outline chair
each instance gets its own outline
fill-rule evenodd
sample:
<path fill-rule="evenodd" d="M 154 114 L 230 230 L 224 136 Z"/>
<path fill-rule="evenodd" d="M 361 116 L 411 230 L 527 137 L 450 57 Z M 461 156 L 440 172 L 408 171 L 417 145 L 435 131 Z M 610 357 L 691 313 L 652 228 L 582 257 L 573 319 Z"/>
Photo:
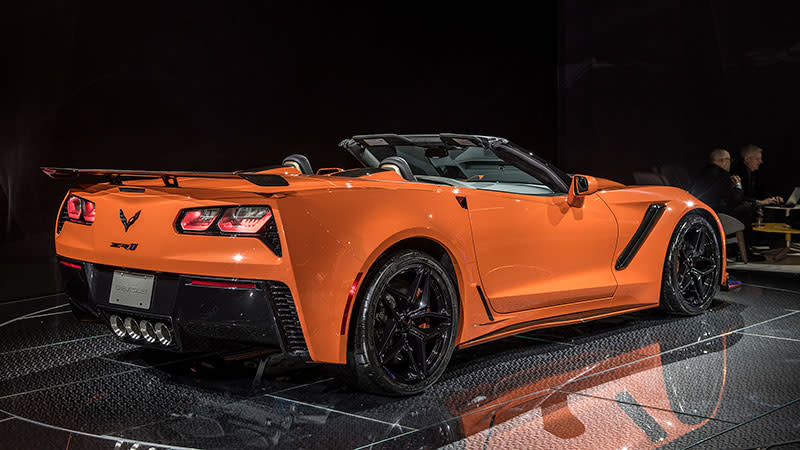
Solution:
<path fill-rule="evenodd" d="M 409 181 L 415 182 L 417 181 L 407 161 L 401 157 L 395 156 L 391 156 L 384 159 L 379 163 L 379 167 L 383 169 L 388 169 L 397 172 L 400 176 Z"/>
<path fill-rule="evenodd" d="M 739 253 L 744 264 L 748 263 L 746 247 L 743 230 L 744 231 L 745 227 L 743 223 L 737 219 L 724 213 L 719 213 L 718 216 L 722 225 L 726 237 L 726 241 L 728 244 L 737 243 L 738 245 Z M 730 238 L 727 236 L 735 236 Z"/>
<path fill-rule="evenodd" d="M 669 185 L 681 188 L 688 191 L 692 185 L 692 181 L 687 170 L 679 164 L 665 164 L 660 167 L 659 172 L 668 182 Z"/>
<path fill-rule="evenodd" d="M 283 159 L 282 164 L 284 166 L 288 166 L 293 167 L 297 169 L 304 175 L 313 175 L 314 173 L 311 165 L 309 160 L 306 156 L 299 154 L 292 154 Z"/>
<path fill-rule="evenodd" d="M 663 185 L 665 186 L 669 184 L 665 177 L 657 173 L 649 172 L 633 172 L 633 176 L 634 180 L 637 185 Z"/>

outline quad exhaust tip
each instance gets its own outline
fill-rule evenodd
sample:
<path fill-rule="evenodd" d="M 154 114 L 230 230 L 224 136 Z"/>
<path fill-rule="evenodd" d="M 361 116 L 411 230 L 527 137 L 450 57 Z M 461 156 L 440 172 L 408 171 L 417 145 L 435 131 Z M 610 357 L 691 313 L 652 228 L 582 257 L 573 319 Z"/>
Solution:
<path fill-rule="evenodd" d="M 115 335 L 121 338 L 128 337 L 134 341 L 143 340 L 148 343 L 153 344 L 158 343 L 164 346 L 169 346 L 173 344 L 174 340 L 173 333 L 167 324 L 160 322 L 152 322 L 146 319 L 139 319 L 132 317 L 127 317 L 123 318 L 117 315 L 111 315 L 109 318 L 109 323 L 112 330 Z"/>

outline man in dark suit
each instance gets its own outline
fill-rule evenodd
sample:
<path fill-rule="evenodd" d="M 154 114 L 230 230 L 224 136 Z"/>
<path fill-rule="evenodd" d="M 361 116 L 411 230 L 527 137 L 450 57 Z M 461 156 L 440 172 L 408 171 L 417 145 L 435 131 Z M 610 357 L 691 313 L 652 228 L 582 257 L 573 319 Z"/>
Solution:
<path fill-rule="evenodd" d="M 745 241 L 751 243 L 752 235 L 751 224 L 754 218 L 754 210 L 753 206 L 743 201 L 743 191 L 740 176 L 730 174 L 731 160 L 729 152 L 724 149 L 714 149 L 709 155 L 709 164 L 703 168 L 690 189 L 690 193 L 705 203 L 717 213 L 723 213 L 737 218 L 744 225 Z M 741 243 L 740 252 L 748 252 L 748 259 L 752 261 L 765 259 L 755 255 L 743 248 Z M 742 254 L 740 259 L 745 260 Z M 725 226 L 725 219 L 722 224 Z"/>
<path fill-rule="evenodd" d="M 730 175 L 731 158 L 728 151 L 724 149 L 714 149 L 709 156 L 709 164 L 702 169 L 690 190 L 692 194 L 717 212 L 732 215 L 734 211 L 742 200 L 743 196 L 739 177 Z"/>

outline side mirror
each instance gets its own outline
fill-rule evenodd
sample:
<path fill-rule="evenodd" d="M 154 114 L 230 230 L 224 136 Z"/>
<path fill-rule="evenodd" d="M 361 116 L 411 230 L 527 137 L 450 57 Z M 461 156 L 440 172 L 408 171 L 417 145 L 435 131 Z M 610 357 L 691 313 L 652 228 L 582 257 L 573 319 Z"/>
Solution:
<path fill-rule="evenodd" d="M 572 178 L 567 198 L 567 202 L 570 206 L 577 207 L 581 207 L 583 204 L 583 197 L 590 195 L 598 191 L 598 183 L 595 177 L 576 174 Z"/>

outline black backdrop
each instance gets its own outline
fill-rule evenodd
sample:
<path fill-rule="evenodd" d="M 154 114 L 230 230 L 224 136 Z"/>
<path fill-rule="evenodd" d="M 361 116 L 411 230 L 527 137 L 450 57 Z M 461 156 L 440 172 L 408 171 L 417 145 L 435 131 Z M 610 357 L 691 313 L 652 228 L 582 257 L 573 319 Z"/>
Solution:
<path fill-rule="evenodd" d="M 797 171 L 800 46 L 791 2 L 763 5 L 706 0 L 597 3 L 585 0 L 534 3 L 532 9 L 510 10 L 502 5 L 459 6 L 453 9 L 406 3 L 369 8 L 318 6 L 277 7 L 266 2 L 137 2 L 132 4 L 46 1 L 3 6 L 0 16 L 3 69 L 0 73 L 0 229 L 4 251 L 34 259 L 50 254 L 55 209 L 67 186 L 45 179 L 38 166 L 229 170 L 275 163 L 289 153 L 305 153 L 316 167 L 353 164 L 335 145 L 345 136 L 375 132 L 465 132 L 506 136 L 572 172 L 583 172 L 632 183 L 631 172 L 662 163 L 681 163 L 690 170 L 700 168 L 709 149 L 721 145 L 734 151 L 749 141 L 762 146 L 775 193 L 783 195 L 800 182 Z"/>

